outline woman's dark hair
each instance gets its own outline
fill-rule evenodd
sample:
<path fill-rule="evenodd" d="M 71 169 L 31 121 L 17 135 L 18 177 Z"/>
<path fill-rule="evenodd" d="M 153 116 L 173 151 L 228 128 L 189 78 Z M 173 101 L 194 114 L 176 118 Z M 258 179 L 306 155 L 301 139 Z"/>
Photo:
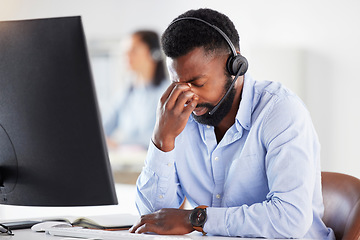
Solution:
<path fill-rule="evenodd" d="M 166 73 L 165 68 L 164 61 L 162 57 L 162 52 L 161 52 L 159 36 L 156 32 L 147 30 L 141 30 L 133 33 L 133 35 L 139 36 L 142 42 L 146 44 L 149 48 L 153 58 L 156 63 L 157 63 L 154 76 L 152 80 L 152 85 L 157 86 L 159 86 L 166 78 Z"/>
<path fill-rule="evenodd" d="M 222 52 L 226 51 L 230 53 L 230 49 L 226 41 L 220 33 L 213 28 L 199 21 L 193 20 L 182 20 L 170 25 L 163 34 L 161 40 L 163 50 L 166 55 L 171 58 L 176 58 L 185 55 L 197 47 L 204 47 L 206 52 Z M 239 35 L 232 21 L 225 15 L 214 10 L 203 8 L 196 10 L 190 10 L 180 15 L 176 18 L 174 20 L 185 17 L 192 17 L 199 18 L 221 29 L 229 38 L 238 51 L 240 50 L 239 43 Z"/>

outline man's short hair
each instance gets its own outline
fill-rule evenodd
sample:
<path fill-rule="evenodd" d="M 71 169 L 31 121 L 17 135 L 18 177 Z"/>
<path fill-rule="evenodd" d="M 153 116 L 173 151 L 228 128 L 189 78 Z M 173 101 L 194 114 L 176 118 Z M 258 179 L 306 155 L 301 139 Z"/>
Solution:
<path fill-rule="evenodd" d="M 185 55 L 197 47 L 203 47 L 207 53 L 212 52 L 226 52 L 231 53 L 230 48 L 223 36 L 213 28 L 202 22 L 194 20 L 182 20 L 170 25 L 162 35 L 161 42 L 164 53 L 171 58 L 176 58 Z M 190 10 L 180 15 L 176 18 L 174 20 L 185 17 L 192 17 L 199 18 L 221 29 L 229 38 L 237 50 L 239 51 L 239 35 L 232 21 L 225 15 L 214 10 L 203 8 L 204 9 Z"/>

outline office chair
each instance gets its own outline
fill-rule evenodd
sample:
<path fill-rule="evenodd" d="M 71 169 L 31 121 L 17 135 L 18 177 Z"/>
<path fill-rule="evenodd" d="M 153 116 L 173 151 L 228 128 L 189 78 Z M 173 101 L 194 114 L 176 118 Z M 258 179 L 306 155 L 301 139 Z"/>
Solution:
<path fill-rule="evenodd" d="M 324 213 L 323 220 L 326 226 L 333 229 L 337 240 L 360 240 L 360 179 L 344 174 L 332 172 L 322 172 L 322 191 L 325 210 Z"/>

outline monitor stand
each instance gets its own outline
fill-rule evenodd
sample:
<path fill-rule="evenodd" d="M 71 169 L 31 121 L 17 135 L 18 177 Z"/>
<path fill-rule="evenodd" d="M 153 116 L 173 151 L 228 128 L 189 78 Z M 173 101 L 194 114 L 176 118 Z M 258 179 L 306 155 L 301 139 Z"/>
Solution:
<path fill-rule="evenodd" d="M 6 198 L 6 194 L 7 194 L 14 190 L 16 183 L 17 183 L 18 169 L 17 159 L 13 145 L 4 127 L 0 123 L 0 144 L 1 148 L 0 155 L 0 192 L 2 195 L 2 202 L 6 203 L 7 199 Z"/>

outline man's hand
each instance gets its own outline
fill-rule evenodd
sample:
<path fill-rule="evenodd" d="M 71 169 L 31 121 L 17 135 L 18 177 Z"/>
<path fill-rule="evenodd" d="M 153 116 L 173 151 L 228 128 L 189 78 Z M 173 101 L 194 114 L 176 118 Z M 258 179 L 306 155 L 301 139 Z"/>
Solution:
<path fill-rule="evenodd" d="M 170 151 L 174 148 L 175 138 L 182 132 L 186 125 L 188 119 L 191 113 L 196 107 L 198 98 L 191 90 L 190 84 L 180 83 L 172 83 L 164 93 L 162 96 L 158 105 L 157 114 L 157 118 L 154 130 L 152 139 L 157 148 L 165 152 Z"/>
<path fill-rule="evenodd" d="M 171 208 L 165 208 L 156 212 L 146 215 L 141 216 L 140 220 L 128 230 L 132 233 L 145 233 L 150 232 L 159 234 L 170 235 L 181 235 L 189 233 L 194 230 L 190 222 L 189 217 L 192 211 L 190 210 L 186 210 Z"/>

